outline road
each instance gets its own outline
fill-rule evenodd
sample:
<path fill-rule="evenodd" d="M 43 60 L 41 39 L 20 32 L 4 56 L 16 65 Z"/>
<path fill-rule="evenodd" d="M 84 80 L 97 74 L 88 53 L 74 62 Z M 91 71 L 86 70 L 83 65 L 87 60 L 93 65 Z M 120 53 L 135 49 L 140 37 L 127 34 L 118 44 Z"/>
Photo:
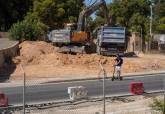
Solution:
<path fill-rule="evenodd" d="M 73 86 L 84 86 L 87 88 L 89 97 L 94 97 L 101 96 L 102 94 L 102 80 L 91 80 L 89 81 L 79 81 L 75 82 L 55 83 L 49 83 L 33 86 L 28 86 L 26 90 L 26 99 L 27 103 L 35 103 L 52 101 L 59 100 L 69 99 L 69 95 L 67 93 L 67 88 Z M 106 82 L 106 94 L 107 96 L 112 95 L 118 95 L 129 94 L 129 86 L 130 82 L 143 82 L 144 84 L 145 92 L 154 91 L 163 90 L 163 79 L 165 76 L 165 74 L 154 74 L 156 75 L 148 76 L 143 76 L 129 77 L 125 77 L 123 81 L 116 81 L 112 82 L 111 79 L 107 79 Z M 9 104 L 13 105 L 16 104 L 21 104 L 22 102 L 22 87 L 9 87 L 7 88 L 0 88 L 4 93 L 6 93 L 9 98 Z"/>
<path fill-rule="evenodd" d="M 11 47 L 13 45 L 17 43 L 17 41 L 12 41 L 7 38 L 0 38 L 0 50 L 6 48 Z"/>

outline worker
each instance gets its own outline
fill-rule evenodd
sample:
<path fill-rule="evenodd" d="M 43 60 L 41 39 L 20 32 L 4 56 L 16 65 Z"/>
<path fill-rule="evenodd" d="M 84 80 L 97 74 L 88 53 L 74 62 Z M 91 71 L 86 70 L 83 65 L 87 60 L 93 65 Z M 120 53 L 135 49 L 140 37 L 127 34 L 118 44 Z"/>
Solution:
<path fill-rule="evenodd" d="M 121 73 L 121 67 L 123 63 L 123 59 L 121 58 L 119 54 L 117 54 L 115 59 L 114 70 L 114 71 L 117 75 L 117 79 L 123 80 L 122 79 L 121 75 L 120 77 Z"/>

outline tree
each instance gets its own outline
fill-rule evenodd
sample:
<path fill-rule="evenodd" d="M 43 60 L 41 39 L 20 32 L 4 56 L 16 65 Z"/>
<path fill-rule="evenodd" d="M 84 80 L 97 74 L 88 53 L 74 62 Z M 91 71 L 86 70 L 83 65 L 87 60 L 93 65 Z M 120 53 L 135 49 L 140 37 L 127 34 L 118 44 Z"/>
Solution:
<path fill-rule="evenodd" d="M 33 0 L 33 4 L 32 13 L 30 14 L 35 15 L 38 17 L 38 21 L 39 20 L 46 25 L 53 29 L 58 28 L 62 28 L 64 23 L 73 22 L 77 22 L 79 14 L 82 9 L 82 8 L 84 5 L 83 0 Z"/>
<path fill-rule="evenodd" d="M 72 22 L 76 22 L 77 24 L 78 17 L 81 10 L 84 5 L 84 0 L 32 0 L 32 6 L 31 10 L 27 13 L 22 22 L 19 22 L 13 25 L 10 30 L 10 33 L 13 38 L 17 40 L 23 39 L 28 40 L 37 40 L 38 37 L 46 35 L 48 28 L 53 29 L 63 28 L 64 23 Z M 33 31 L 35 32 L 32 32 Z"/>
<path fill-rule="evenodd" d="M 163 17 L 159 19 L 157 24 L 156 25 L 156 26 L 155 29 L 156 27 L 155 31 L 156 33 L 165 34 L 165 17 Z"/>
<path fill-rule="evenodd" d="M 36 22 L 25 20 L 24 21 L 18 22 L 14 24 L 13 25 L 10 29 L 9 31 L 10 35 L 10 38 L 14 40 L 37 40 L 40 36 L 41 34 L 40 25 Z"/>
<path fill-rule="evenodd" d="M 156 2 L 153 8 L 154 10 L 154 16 L 153 14 L 154 20 L 153 18 L 154 27 L 153 28 L 155 33 L 165 34 L 165 6 L 164 8 L 165 4 L 165 0 L 164 2 L 162 1 L 158 2 Z"/>
<path fill-rule="evenodd" d="M 137 31 L 139 30 L 134 28 L 140 28 L 137 26 L 141 25 L 140 26 L 144 27 L 144 21 L 146 20 L 150 13 L 149 6 L 149 2 L 146 0 L 121 0 L 123 1 L 119 0 L 114 0 L 114 2 L 113 3 L 109 5 L 110 12 L 112 16 L 114 19 L 115 23 L 120 24 L 118 25 L 124 26 L 130 29 L 130 31 Z M 143 18 L 142 19 L 142 20 L 139 19 Z M 131 29 L 132 28 L 134 29 Z"/>
<path fill-rule="evenodd" d="M 24 17 L 29 10 L 32 5 L 32 1 L 30 0 L 0 0 L 0 18 L 1 16 L 0 21 L 0 31 L 6 31 L 10 28 L 12 24 L 18 22 L 16 21 L 20 21 L 24 19 Z"/>

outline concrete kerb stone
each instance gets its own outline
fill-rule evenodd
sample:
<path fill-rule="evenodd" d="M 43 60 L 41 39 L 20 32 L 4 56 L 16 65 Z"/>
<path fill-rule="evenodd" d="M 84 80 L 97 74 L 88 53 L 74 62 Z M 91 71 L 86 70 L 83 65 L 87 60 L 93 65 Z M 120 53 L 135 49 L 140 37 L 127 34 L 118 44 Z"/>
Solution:
<path fill-rule="evenodd" d="M 102 79 L 97 77 L 96 77 L 94 78 L 84 78 L 78 79 L 66 80 L 68 79 L 64 80 L 60 80 L 52 81 L 47 81 L 40 84 L 51 83 L 59 83 L 66 82 L 79 81 L 84 81 L 95 80 Z M 165 74 L 165 71 L 158 71 L 160 72 L 157 72 L 153 73 L 155 72 L 149 73 L 145 73 L 133 74 L 133 73 L 122 75 L 122 76 L 126 78 L 131 77 L 137 77 L 149 75 L 161 74 Z M 107 77 L 106 79 L 111 79 L 111 77 Z"/>
<path fill-rule="evenodd" d="M 28 80 L 27 86 L 39 85 L 44 84 L 60 83 L 64 83 L 76 81 L 89 81 L 101 79 L 103 78 L 99 78 L 95 77 L 97 78 L 88 78 L 74 79 L 58 80 L 54 80 L 52 79 L 48 81 L 46 80 L 40 80 L 42 81 L 34 80 Z M 23 86 L 23 82 L 22 80 L 20 81 L 16 81 L 12 80 L 14 81 L 9 81 L 5 83 L 0 83 L 0 88 L 7 87 L 14 87 Z M 165 71 L 159 71 L 161 72 L 149 73 L 144 73 L 134 74 L 130 73 L 132 74 L 127 74 L 123 75 L 124 78 L 128 78 L 131 77 L 129 78 L 136 77 L 145 76 L 150 75 L 148 76 L 152 75 L 150 76 L 154 75 L 153 76 L 156 74 L 165 74 Z M 111 79 L 111 77 L 107 77 L 109 78 L 105 78 L 107 79 Z"/>
<path fill-rule="evenodd" d="M 78 104 L 92 101 L 96 101 L 94 102 L 102 100 L 103 98 L 102 96 L 94 97 L 95 96 L 91 97 L 87 99 L 83 99 L 79 101 L 80 100 L 71 101 L 73 100 L 65 99 L 57 101 L 54 101 L 50 100 L 52 101 L 42 102 L 32 103 L 28 103 L 28 107 L 35 107 L 39 106 L 41 110 L 42 109 L 46 109 L 50 108 L 55 107 L 56 104 L 56 107 L 69 105 L 73 105 L 74 103 L 78 103 Z M 137 96 L 139 95 L 134 95 L 127 93 L 128 94 L 113 95 L 106 95 L 106 99 L 111 98 L 117 98 L 128 97 L 133 96 Z M 159 94 L 163 92 L 164 91 L 148 91 L 147 94 Z M 22 108 L 22 104 L 12 104 L 14 105 L 10 106 L 10 108 Z"/>

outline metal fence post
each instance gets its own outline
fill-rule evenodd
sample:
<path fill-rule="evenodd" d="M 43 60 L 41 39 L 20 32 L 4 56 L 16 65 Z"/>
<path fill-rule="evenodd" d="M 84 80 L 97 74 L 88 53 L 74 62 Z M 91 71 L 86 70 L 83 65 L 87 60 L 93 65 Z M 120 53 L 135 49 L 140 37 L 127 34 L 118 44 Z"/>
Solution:
<path fill-rule="evenodd" d="M 105 112 L 106 109 L 105 108 L 106 103 L 105 105 L 105 82 L 106 72 L 102 65 L 102 63 L 100 63 L 101 71 L 103 71 L 103 76 L 104 74 L 103 79 L 103 114 L 105 114 L 106 110 Z"/>
<path fill-rule="evenodd" d="M 103 103 L 104 101 L 103 106 L 103 114 L 105 114 L 105 78 L 106 72 L 107 71 L 103 70 L 104 74 L 103 79 Z"/>
<path fill-rule="evenodd" d="M 26 103 L 25 97 L 26 91 L 26 77 L 25 72 L 22 65 L 21 64 L 21 68 L 23 73 L 23 114 L 26 114 L 26 105 L 25 107 Z"/>
<path fill-rule="evenodd" d="M 165 77 L 164 75 L 163 87 L 164 85 L 163 89 L 164 87 L 164 93 L 163 91 L 164 95 L 164 102 L 163 107 L 164 105 L 163 110 L 163 114 L 165 114 Z"/>

